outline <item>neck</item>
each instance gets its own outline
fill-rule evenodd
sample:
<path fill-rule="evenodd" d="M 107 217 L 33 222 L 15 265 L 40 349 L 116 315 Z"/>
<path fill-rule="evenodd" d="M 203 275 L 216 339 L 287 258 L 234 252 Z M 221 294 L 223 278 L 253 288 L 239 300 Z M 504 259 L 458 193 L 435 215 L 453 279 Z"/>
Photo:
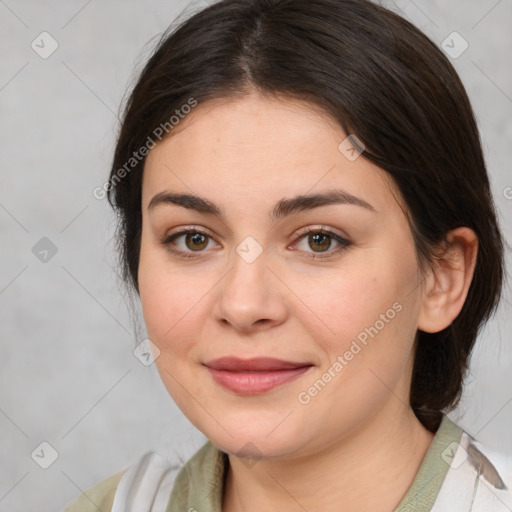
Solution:
<path fill-rule="evenodd" d="M 359 512 L 370 510 L 394 510 L 410 487 L 434 436 L 418 420 L 412 411 L 396 400 L 363 428 L 347 436 L 322 451 L 306 457 L 290 459 L 261 459 L 253 466 L 248 466 L 238 458 L 230 455 L 222 508 L 223 512 L 258 512 L 262 510 L 279 510 L 283 512 L 295 512 L 299 510 L 321 510 L 325 512 L 344 510 Z"/>

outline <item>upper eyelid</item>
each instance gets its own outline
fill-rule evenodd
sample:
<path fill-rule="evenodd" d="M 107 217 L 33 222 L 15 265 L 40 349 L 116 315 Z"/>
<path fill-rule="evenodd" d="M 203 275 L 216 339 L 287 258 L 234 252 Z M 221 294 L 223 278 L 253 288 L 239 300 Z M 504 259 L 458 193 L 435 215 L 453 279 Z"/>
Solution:
<path fill-rule="evenodd" d="M 297 230 L 294 230 L 293 234 L 297 237 L 301 237 L 306 234 L 310 232 L 324 232 L 338 236 L 341 238 L 348 238 L 345 234 L 339 233 L 333 228 L 326 226 L 323 224 L 318 226 L 306 226 Z M 163 237 L 165 239 L 172 237 L 176 237 L 181 236 L 190 232 L 197 232 L 204 235 L 216 240 L 215 236 L 209 233 L 210 232 L 206 228 L 195 226 L 185 226 L 180 228 L 176 231 L 171 233 L 166 232 Z"/>
<path fill-rule="evenodd" d="M 311 233 L 324 233 L 327 235 L 332 237 L 338 244 L 342 244 L 343 241 L 351 243 L 348 237 L 343 234 L 338 234 L 333 228 L 327 227 L 323 224 L 317 227 L 313 226 L 306 226 L 294 231 L 294 237 L 291 243 L 296 243 Z M 182 236 L 192 233 L 198 233 L 206 236 L 218 244 L 215 236 L 209 234 L 206 228 L 194 226 L 186 226 L 173 233 L 164 235 L 162 242 L 163 244 L 170 243 Z M 342 241 L 336 239 L 338 236 Z M 198 254 L 203 252 L 205 251 L 198 251 Z M 181 252 L 189 252 L 187 251 L 182 251 L 178 249 Z"/>

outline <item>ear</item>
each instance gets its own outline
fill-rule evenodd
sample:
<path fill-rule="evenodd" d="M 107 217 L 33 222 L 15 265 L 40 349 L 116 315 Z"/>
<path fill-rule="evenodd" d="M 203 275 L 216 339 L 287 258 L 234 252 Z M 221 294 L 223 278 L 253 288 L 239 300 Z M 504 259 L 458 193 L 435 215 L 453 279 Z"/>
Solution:
<path fill-rule="evenodd" d="M 449 232 L 440 248 L 440 253 L 436 258 L 433 267 L 426 279 L 420 314 L 418 320 L 418 329 L 425 332 L 434 333 L 438 332 L 449 326 L 458 315 L 463 307 L 473 277 L 476 264 L 478 248 L 478 239 L 474 231 L 467 227 L 460 227 Z"/>

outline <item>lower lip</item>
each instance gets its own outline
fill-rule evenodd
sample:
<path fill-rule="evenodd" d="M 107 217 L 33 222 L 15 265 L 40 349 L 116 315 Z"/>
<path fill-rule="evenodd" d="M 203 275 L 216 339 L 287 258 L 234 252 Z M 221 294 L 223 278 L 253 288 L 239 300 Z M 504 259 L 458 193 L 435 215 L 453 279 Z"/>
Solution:
<path fill-rule="evenodd" d="M 311 366 L 283 370 L 267 371 L 238 372 L 208 368 L 214 380 L 225 388 L 237 393 L 250 395 L 263 393 L 292 380 L 298 377 L 307 371 Z"/>

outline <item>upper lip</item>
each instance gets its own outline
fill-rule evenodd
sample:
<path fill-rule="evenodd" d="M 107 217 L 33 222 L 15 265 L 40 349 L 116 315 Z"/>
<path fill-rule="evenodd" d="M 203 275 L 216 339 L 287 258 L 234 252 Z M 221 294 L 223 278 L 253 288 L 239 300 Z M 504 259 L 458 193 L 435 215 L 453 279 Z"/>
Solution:
<path fill-rule="evenodd" d="M 273 371 L 278 370 L 300 368 L 300 367 L 311 366 L 311 363 L 297 362 L 288 361 L 267 357 L 262 357 L 247 359 L 243 359 L 236 357 L 223 357 L 204 363 L 207 367 L 218 370 L 241 371 L 245 370 L 252 371 Z"/>

